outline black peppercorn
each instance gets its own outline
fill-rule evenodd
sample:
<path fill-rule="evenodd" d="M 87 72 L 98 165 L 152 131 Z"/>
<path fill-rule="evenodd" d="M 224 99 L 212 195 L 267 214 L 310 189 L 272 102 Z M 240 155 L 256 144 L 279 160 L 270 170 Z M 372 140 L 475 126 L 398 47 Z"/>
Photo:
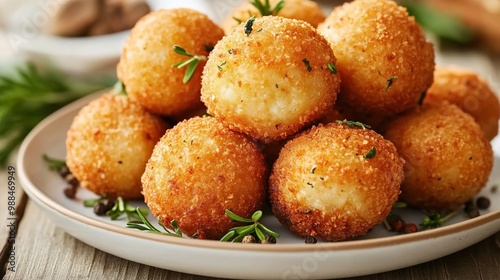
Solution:
<path fill-rule="evenodd" d="M 308 244 L 315 244 L 317 243 L 317 239 L 315 237 L 311 236 L 307 236 L 305 240 L 305 243 Z"/>
<path fill-rule="evenodd" d="M 274 236 L 270 235 L 266 235 L 266 238 L 260 243 L 267 244 L 276 244 L 277 242 L 276 238 Z"/>
<path fill-rule="evenodd" d="M 476 200 L 476 204 L 478 208 L 479 209 L 483 209 L 481 210 L 487 209 L 489 208 L 491 203 L 489 199 L 485 197 L 480 197 Z"/>

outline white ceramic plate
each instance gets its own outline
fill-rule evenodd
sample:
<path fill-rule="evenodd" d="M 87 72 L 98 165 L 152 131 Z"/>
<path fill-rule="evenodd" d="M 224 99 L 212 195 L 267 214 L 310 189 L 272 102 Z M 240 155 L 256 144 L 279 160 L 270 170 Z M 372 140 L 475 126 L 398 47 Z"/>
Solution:
<path fill-rule="evenodd" d="M 82 200 L 96 197 L 82 188 L 78 192 L 76 201 L 64 197 L 63 189 L 66 185 L 57 173 L 49 171 L 42 159 L 43 154 L 62 159 L 65 155 L 65 144 L 66 132 L 78 110 L 97 95 L 93 95 L 82 99 L 58 111 L 43 121 L 27 136 L 20 149 L 18 157 L 18 172 L 20 182 L 31 199 L 39 205 L 57 225 L 76 238 L 103 251 L 132 261 L 166 269 L 189 273 L 216 277 L 258 279 L 297 278 L 332 278 L 364 275 L 397 269 L 418 264 L 447 255 L 476 243 L 500 230 L 500 192 L 491 193 L 491 185 L 500 183 L 500 158 L 495 156 L 495 165 L 491 178 L 481 194 L 490 198 L 492 203 L 490 209 L 481 213 L 480 217 L 473 219 L 466 219 L 459 214 L 442 228 L 404 235 L 396 235 L 385 230 L 382 225 L 376 226 L 371 233 L 359 240 L 334 243 L 305 244 L 304 240 L 294 237 L 269 213 L 265 218 L 264 223 L 282 235 L 277 244 L 272 245 L 252 244 L 237 244 L 163 236 L 126 228 L 126 220 L 112 221 L 108 218 L 94 216 L 92 209 L 83 207 Z M 419 223 L 423 217 L 420 211 L 405 209 L 402 215 L 408 221 Z M 137 201 L 136 206 L 145 204 Z"/>

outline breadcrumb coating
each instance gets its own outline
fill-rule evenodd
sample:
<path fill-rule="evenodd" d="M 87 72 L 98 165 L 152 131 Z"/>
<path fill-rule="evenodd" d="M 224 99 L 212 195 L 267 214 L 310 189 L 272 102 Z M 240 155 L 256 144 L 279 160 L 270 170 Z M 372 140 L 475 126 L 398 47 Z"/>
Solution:
<path fill-rule="evenodd" d="M 478 74 L 456 66 L 442 67 L 436 67 L 434 74 L 434 82 L 427 92 L 424 103 L 437 103 L 446 101 L 456 105 L 465 112 L 472 116 L 482 129 L 487 139 L 491 141 L 498 133 L 498 128 L 500 116 L 500 105 L 498 97 L 491 88 L 486 80 L 478 75 Z"/>
<path fill-rule="evenodd" d="M 392 120 L 388 125 L 384 136 L 394 143 L 401 155 L 405 160 L 405 179 L 402 185 L 401 199 L 410 205 L 419 208 L 429 210 L 454 210 L 463 205 L 477 194 L 486 183 L 491 172 L 493 164 L 493 154 L 491 145 L 485 137 L 477 123 L 468 115 L 453 104 L 443 103 L 434 105 L 428 104 L 410 111 Z"/>
<path fill-rule="evenodd" d="M 282 8 L 277 15 L 282 17 L 306 21 L 314 27 L 317 27 L 319 23 L 323 22 L 326 18 L 318 3 L 308 0 L 285 0 Z M 233 32 L 236 27 L 239 26 L 240 22 L 245 22 L 253 16 L 258 17 L 262 16 L 258 9 L 253 6 L 249 1 L 245 1 L 228 14 L 222 23 L 221 26 L 226 34 Z M 271 0 L 269 1 L 271 9 L 275 7 L 282 0 Z"/>
<path fill-rule="evenodd" d="M 207 107 L 210 114 L 216 117 L 232 129 L 246 134 L 253 138 L 266 142 L 284 139 L 322 117 L 328 109 L 333 107 L 339 87 L 340 79 L 335 66 L 336 59 L 326 40 L 307 22 L 272 16 L 266 17 L 253 19 L 241 24 L 236 31 L 226 36 L 218 42 L 211 54 L 205 67 L 202 80 L 202 100 Z"/>
<path fill-rule="evenodd" d="M 113 193 L 126 199 L 141 198 L 141 177 L 154 146 L 169 126 L 161 118 L 150 113 L 126 96 L 120 95 L 105 94 L 82 108 L 74 119 L 67 133 L 66 146 L 67 151 L 66 162 L 73 175 L 80 181 L 81 186 L 101 196 Z"/>
<path fill-rule="evenodd" d="M 329 241 L 340 241 L 364 235 L 369 229 L 383 221 L 396 201 L 400 192 L 400 184 L 403 179 L 403 161 L 398 154 L 394 145 L 372 130 L 353 127 L 338 123 L 331 123 L 325 126 L 316 126 L 289 141 L 281 151 L 271 173 L 269 193 L 272 209 L 278 220 L 296 234 L 302 237 L 311 235 Z"/>
<path fill-rule="evenodd" d="M 181 230 L 190 237 L 197 234 L 198 238 L 219 239 L 232 227 L 236 225 L 225 214 L 226 208 L 241 216 L 248 217 L 262 206 L 266 192 L 266 166 L 262 154 L 255 144 L 242 135 L 228 129 L 213 117 L 195 117 L 178 124 L 164 135 L 155 148 L 142 177 L 143 191 L 146 203 L 155 217 L 159 218 L 165 225 L 170 225 L 171 220 L 176 220 Z"/>
<path fill-rule="evenodd" d="M 155 11 L 141 18 L 131 31 L 123 50 L 117 69 L 118 78 L 123 82 L 130 97 L 150 111 L 160 115 L 173 116 L 181 115 L 194 108 L 200 106 L 201 73 L 206 61 L 201 61 L 193 75 L 192 79 L 187 83 L 182 82 L 187 68 L 178 69 L 172 65 L 190 58 L 174 52 L 173 47 L 177 45 L 183 48 L 190 54 L 202 56 L 208 56 L 210 50 L 224 34 L 221 28 L 214 23 L 205 15 L 195 10 L 184 9 L 164 9 Z"/>
<path fill-rule="evenodd" d="M 325 21 L 318 26 L 318 30 L 330 43 L 338 60 L 338 68 L 342 80 L 341 91 L 338 98 L 339 103 L 344 103 L 361 113 L 369 113 L 382 116 L 396 114 L 416 106 L 420 97 L 432 83 L 434 67 L 434 52 L 433 45 L 427 41 L 421 28 L 415 21 L 413 17 L 408 16 L 406 9 L 389 0 L 356 0 L 335 8 Z"/>

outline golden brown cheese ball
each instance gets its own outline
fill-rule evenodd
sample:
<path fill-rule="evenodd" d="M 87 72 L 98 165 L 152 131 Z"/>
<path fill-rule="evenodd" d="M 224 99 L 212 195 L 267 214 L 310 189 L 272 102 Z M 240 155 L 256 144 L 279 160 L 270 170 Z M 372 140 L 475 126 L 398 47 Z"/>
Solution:
<path fill-rule="evenodd" d="M 198 238 L 219 239 L 235 224 L 225 214 L 226 208 L 241 216 L 248 217 L 262 205 L 265 197 L 266 169 L 263 156 L 255 144 L 239 133 L 231 131 L 214 118 L 210 117 L 195 117 L 178 124 L 172 129 L 167 132 L 156 146 L 148 163 L 142 179 L 145 201 L 154 216 L 160 219 L 166 225 L 170 225 L 171 220 L 176 220 L 181 230 L 190 237 L 197 234 Z"/>
<path fill-rule="evenodd" d="M 349 126 L 338 123 L 331 123 L 325 126 L 319 125 L 289 141 L 282 150 L 272 169 L 269 193 L 272 209 L 279 221 L 302 238 L 310 235 L 329 241 L 340 241 L 364 235 L 370 229 L 384 220 L 397 200 L 400 190 L 400 184 L 403 179 L 403 161 L 398 154 L 394 145 L 372 130 Z"/>
<path fill-rule="evenodd" d="M 432 83 L 434 66 L 434 52 L 432 44 L 427 42 L 421 28 L 415 21 L 413 17 L 409 17 L 406 9 L 389 0 L 356 0 L 335 8 L 323 23 L 318 26 L 318 30 L 330 43 L 338 60 L 338 67 L 342 82 L 338 102 L 346 104 L 361 113 L 371 113 L 377 115 L 390 115 L 404 111 L 416 105 L 420 97 Z"/>
<path fill-rule="evenodd" d="M 178 69 L 172 65 L 190 58 L 177 53 L 172 49 L 176 45 L 182 47 L 190 54 L 208 56 L 209 51 L 224 34 L 222 30 L 205 15 L 191 9 L 166 9 L 155 11 L 142 18 L 135 26 L 126 42 L 117 68 L 118 78 L 123 82 L 130 97 L 152 112 L 163 115 L 170 116 L 180 115 L 191 109 L 200 105 L 201 73 L 206 61 L 201 61 L 189 82 L 184 83 L 183 79 L 186 71 L 186 67 Z"/>
<path fill-rule="evenodd" d="M 485 184 L 492 169 L 493 159 L 492 147 L 472 118 L 454 105 L 445 103 L 435 106 L 429 105 L 417 108 L 394 119 L 389 123 L 384 136 L 394 143 L 401 155 L 405 160 L 405 179 L 402 185 L 401 199 L 412 206 L 428 210 L 452 210 L 456 209 L 474 197 Z"/>
<path fill-rule="evenodd" d="M 67 151 L 66 160 L 67 165 L 73 174 L 80 182 L 81 186 L 101 196 L 113 193 L 126 199 L 141 198 L 141 177 L 154 146 L 169 126 L 161 118 L 150 113 L 124 95 L 117 95 L 107 94 L 98 98 L 82 108 L 74 119 L 67 133 L 66 146 Z"/>
<path fill-rule="evenodd" d="M 498 133 L 498 125 L 500 117 L 500 104 L 497 96 L 485 80 L 477 74 L 468 70 L 457 67 L 436 67 L 434 74 L 434 82 L 427 92 L 424 103 L 439 103 L 443 101 L 447 101 L 456 105 L 465 112 L 472 116 L 482 129 L 487 139 L 492 140 Z"/>
<path fill-rule="evenodd" d="M 327 109 L 333 107 L 339 87 L 340 79 L 335 66 L 336 59 L 326 40 L 307 22 L 272 16 L 261 18 L 253 18 L 242 24 L 233 32 L 219 41 L 212 52 L 204 69 L 202 83 L 202 100 L 207 107 L 210 114 L 218 118 L 229 127 L 259 140 L 267 141 L 283 139 L 322 117 Z"/>
<path fill-rule="evenodd" d="M 305 21 L 311 24 L 312 26 L 317 27 L 319 23 L 323 22 L 326 18 L 321 9 L 318 3 L 308 0 L 286 0 L 277 14 L 273 13 L 272 15 L 301 20 Z M 246 21 L 253 16 L 260 17 L 264 15 L 254 6 L 249 1 L 245 1 L 228 14 L 221 25 L 225 33 L 228 34 L 232 32 L 240 23 Z M 281 0 L 270 0 L 269 2 L 270 10 L 273 10 Z M 259 0 L 261 2 L 265 3 L 265 1 Z"/>

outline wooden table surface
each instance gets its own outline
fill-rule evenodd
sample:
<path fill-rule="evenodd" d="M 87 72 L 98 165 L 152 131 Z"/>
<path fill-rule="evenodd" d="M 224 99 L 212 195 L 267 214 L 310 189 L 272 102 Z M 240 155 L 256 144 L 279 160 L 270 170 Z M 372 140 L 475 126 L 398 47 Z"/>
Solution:
<path fill-rule="evenodd" d="M 6 169 L 1 169 L 0 174 L 0 220 L 4 224 L 0 228 L 0 240 L 2 248 L 0 258 L 1 276 L 5 279 L 176 279 L 188 280 L 215 279 L 201 276 L 190 275 L 157 268 L 133 262 L 105 253 L 86 244 L 72 237 L 56 226 L 40 208 L 31 201 L 23 191 L 18 181 L 15 193 L 16 205 L 16 219 L 11 221 L 7 211 L 8 198 Z M 456 253 L 423 264 L 388 272 L 360 277 L 352 279 L 413 279 L 417 280 L 430 279 L 486 279 L 500 279 L 500 234 L 496 234 L 476 244 Z M 495 90 L 500 94 L 500 56 L 487 55 L 479 51 L 449 51 L 437 53 L 437 64 L 444 65 L 454 64 L 463 66 L 479 73 L 487 79 Z M 15 240 L 14 257 L 10 256 L 9 237 L 10 231 L 8 225 L 14 220 L 16 226 L 15 236 L 10 235 L 10 240 Z M 14 265 L 14 273 L 8 268 Z M 14 157 L 11 165 L 16 167 Z M 409 257 L 413 252 L 408 252 Z"/>

